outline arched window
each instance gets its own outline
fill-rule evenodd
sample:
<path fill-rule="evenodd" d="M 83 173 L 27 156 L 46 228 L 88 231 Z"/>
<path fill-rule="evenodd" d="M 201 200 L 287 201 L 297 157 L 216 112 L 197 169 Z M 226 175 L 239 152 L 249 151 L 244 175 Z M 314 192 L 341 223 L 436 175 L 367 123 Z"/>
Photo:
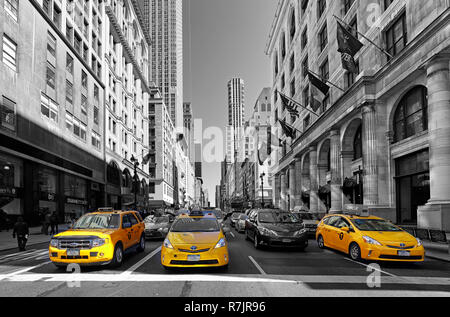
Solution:
<path fill-rule="evenodd" d="M 394 122 L 394 138 L 395 142 L 398 142 L 420 133 L 424 131 L 428 130 L 428 117 L 427 113 L 428 109 L 427 94 L 427 89 L 422 86 L 413 89 L 404 96 L 400 102 L 395 113 Z"/>
<path fill-rule="evenodd" d="M 275 77 L 277 76 L 279 71 L 278 60 L 278 52 L 275 52 L 274 59 L 274 71 Z"/>
<path fill-rule="evenodd" d="M 116 163 L 115 162 L 111 162 L 107 167 L 107 182 L 115 185 L 120 186 L 120 171 Z"/>
<path fill-rule="evenodd" d="M 362 152 L 362 126 L 360 126 L 357 131 L 355 135 L 354 142 L 353 141 L 354 160 L 356 160 L 361 159 L 363 155 Z"/>
<path fill-rule="evenodd" d="M 280 42 L 281 58 L 284 62 L 284 60 L 286 56 L 286 47 L 285 34 L 283 31 L 281 34 Z"/>
<path fill-rule="evenodd" d="M 132 178 L 130 173 L 128 169 L 125 169 L 122 174 L 122 187 L 129 188 L 131 188 L 132 182 Z"/>

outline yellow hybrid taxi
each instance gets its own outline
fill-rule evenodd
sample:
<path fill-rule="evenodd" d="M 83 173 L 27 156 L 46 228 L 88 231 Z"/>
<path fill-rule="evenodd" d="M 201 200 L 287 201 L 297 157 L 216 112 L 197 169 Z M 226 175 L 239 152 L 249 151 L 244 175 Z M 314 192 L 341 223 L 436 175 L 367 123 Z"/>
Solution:
<path fill-rule="evenodd" d="M 215 216 L 212 212 L 193 211 L 188 214 L 183 214 L 177 217 L 163 243 L 161 251 L 161 262 L 164 268 L 180 268 L 203 267 L 228 267 L 229 261 L 228 244 L 224 233 L 220 224 Z"/>
<path fill-rule="evenodd" d="M 52 237 L 49 247 L 49 256 L 51 261 L 58 267 L 64 267 L 71 263 L 75 263 L 82 266 L 109 265 L 119 267 L 123 261 L 124 253 L 135 250 L 139 252 L 143 252 L 145 248 L 145 225 L 139 213 L 134 211 L 114 211 L 108 208 L 100 209 L 96 212 L 87 214 L 83 216 L 76 222 L 72 228 L 67 231 L 63 232 Z"/>
<path fill-rule="evenodd" d="M 325 216 L 320 222 L 316 231 L 316 239 L 319 247 L 323 248 L 327 247 L 333 249 L 346 253 L 354 260 L 392 261 L 411 262 L 424 262 L 425 251 L 421 241 L 390 222 L 384 219 L 378 217 L 370 216 L 365 217 L 356 215 L 337 214 Z"/>

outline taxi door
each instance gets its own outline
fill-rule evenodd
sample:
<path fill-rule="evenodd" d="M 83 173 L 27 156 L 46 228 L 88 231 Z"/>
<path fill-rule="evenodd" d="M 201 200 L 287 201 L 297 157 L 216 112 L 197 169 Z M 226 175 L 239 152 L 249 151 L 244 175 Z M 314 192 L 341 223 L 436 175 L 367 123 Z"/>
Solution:
<path fill-rule="evenodd" d="M 130 247 L 134 244 L 133 241 L 133 231 L 132 224 L 130 216 L 130 214 L 124 214 L 122 217 L 122 234 L 121 232 L 122 239 L 124 246 L 124 250 L 128 249 Z"/>
<path fill-rule="evenodd" d="M 352 228 L 352 227 L 348 221 L 342 217 L 339 217 L 339 219 L 334 225 L 333 235 L 332 239 L 334 240 L 334 244 L 336 249 L 344 252 L 348 252 L 349 242 L 351 239 L 351 232 L 345 231 L 341 229 L 344 228 Z"/>
<path fill-rule="evenodd" d="M 129 216 L 132 225 L 131 229 L 132 235 L 132 245 L 138 244 L 141 236 L 141 230 L 140 226 L 141 226 L 136 216 L 135 217 L 135 213 L 130 213 Z"/>
<path fill-rule="evenodd" d="M 327 220 L 329 221 L 324 222 L 324 226 L 322 230 L 322 235 L 326 246 L 333 248 L 335 248 L 336 241 L 335 238 L 336 233 L 336 229 L 335 224 L 339 221 L 340 217 L 336 216 L 332 216 Z"/>

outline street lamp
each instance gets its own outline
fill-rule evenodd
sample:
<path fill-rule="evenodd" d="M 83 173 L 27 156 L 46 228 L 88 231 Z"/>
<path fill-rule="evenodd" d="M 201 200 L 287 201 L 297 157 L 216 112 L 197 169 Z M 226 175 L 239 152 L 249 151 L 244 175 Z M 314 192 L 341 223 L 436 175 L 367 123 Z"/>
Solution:
<path fill-rule="evenodd" d="M 137 174 L 137 170 L 140 164 L 137 158 L 133 157 L 135 156 L 133 154 L 130 159 L 130 162 L 133 163 L 134 174 L 133 177 L 133 181 L 134 201 L 134 209 L 137 210 L 137 196 L 138 182 L 139 178 Z M 148 163 L 149 159 L 149 154 L 143 158 L 143 160 L 142 165 L 146 165 Z"/>
<path fill-rule="evenodd" d="M 264 208 L 264 177 L 267 175 L 263 172 L 260 176 L 261 182 L 261 194 L 262 196 L 261 207 Z"/>

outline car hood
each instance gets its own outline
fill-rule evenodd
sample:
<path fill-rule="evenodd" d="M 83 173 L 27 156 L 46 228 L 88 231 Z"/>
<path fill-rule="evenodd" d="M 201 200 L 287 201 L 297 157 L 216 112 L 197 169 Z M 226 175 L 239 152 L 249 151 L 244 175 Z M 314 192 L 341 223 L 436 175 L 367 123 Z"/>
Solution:
<path fill-rule="evenodd" d="M 261 224 L 261 226 L 267 229 L 277 232 L 294 232 L 303 229 L 303 224 L 285 224 L 279 223 L 281 224 Z"/>
<path fill-rule="evenodd" d="M 145 229 L 150 230 L 158 229 L 162 228 L 166 228 L 168 225 L 165 223 L 158 224 L 154 224 L 146 223 L 145 225 Z"/>
<path fill-rule="evenodd" d="M 83 230 L 71 229 L 64 232 L 58 234 L 53 237 L 58 238 L 70 237 L 93 236 L 98 236 L 100 237 L 105 235 L 107 236 L 112 234 L 116 231 L 112 229 L 95 229 Z"/>
<path fill-rule="evenodd" d="M 376 240 L 381 243 L 385 244 L 388 243 L 400 243 L 413 244 L 417 243 L 417 240 L 413 236 L 408 233 L 404 232 L 390 232 L 366 231 L 361 232 L 366 236 L 368 236 Z"/>
<path fill-rule="evenodd" d="M 306 224 L 311 225 L 309 224 L 317 225 L 318 223 L 318 221 L 316 220 L 303 220 L 303 223 Z"/>
<path fill-rule="evenodd" d="M 215 244 L 219 241 L 221 234 L 220 232 L 207 232 L 195 233 L 189 232 L 183 233 L 179 233 L 169 232 L 168 238 L 173 245 L 184 245 L 189 244 L 208 245 Z"/>

